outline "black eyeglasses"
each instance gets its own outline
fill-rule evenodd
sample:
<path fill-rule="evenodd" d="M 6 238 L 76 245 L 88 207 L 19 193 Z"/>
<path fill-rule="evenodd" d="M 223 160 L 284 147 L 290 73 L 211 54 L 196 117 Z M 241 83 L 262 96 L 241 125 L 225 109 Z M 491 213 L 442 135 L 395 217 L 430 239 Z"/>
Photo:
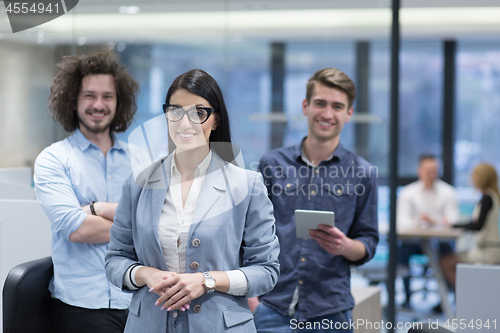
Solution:
<path fill-rule="evenodd" d="M 186 114 L 191 122 L 195 124 L 202 124 L 207 121 L 212 113 L 216 112 L 214 109 L 206 107 L 196 106 L 192 105 L 187 107 L 189 109 L 185 109 L 179 106 L 175 105 L 167 104 L 163 104 L 163 110 L 168 120 L 175 122 L 180 121 L 183 117 Z"/>

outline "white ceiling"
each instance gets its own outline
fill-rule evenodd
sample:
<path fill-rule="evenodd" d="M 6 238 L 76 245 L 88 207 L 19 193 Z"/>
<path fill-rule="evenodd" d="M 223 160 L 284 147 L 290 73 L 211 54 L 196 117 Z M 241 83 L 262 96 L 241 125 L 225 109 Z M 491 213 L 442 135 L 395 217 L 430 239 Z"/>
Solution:
<path fill-rule="evenodd" d="M 4 7 L 0 5 L 0 39 L 43 44 L 78 43 L 99 43 L 112 41 L 145 42 L 156 41 L 184 42 L 253 41 L 325 39 L 389 39 L 391 21 L 390 0 L 196 0 L 80 0 L 79 4 L 69 13 L 43 25 L 13 35 Z M 471 39 L 500 37 L 500 0 L 407 0 L 402 2 L 401 17 L 402 38 L 462 38 Z M 132 11 L 138 7 L 138 14 L 120 14 L 128 9 Z"/>

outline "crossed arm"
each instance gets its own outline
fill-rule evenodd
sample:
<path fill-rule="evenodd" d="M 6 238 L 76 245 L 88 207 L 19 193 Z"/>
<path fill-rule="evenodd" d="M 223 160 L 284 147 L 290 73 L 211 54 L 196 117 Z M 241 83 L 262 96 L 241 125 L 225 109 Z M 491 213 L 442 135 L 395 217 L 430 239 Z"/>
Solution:
<path fill-rule="evenodd" d="M 81 206 L 72 181 L 68 175 L 68 167 L 67 162 L 60 155 L 66 156 L 67 155 L 50 149 L 40 154 L 35 164 L 35 187 L 38 200 L 45 212 L 47 216 L 53 225 L 53 229 L 63 237 L 73 242 L 82 243 L 104 243 L 109 242 L 110 238 L 109 236 L 117 204 L 105 202 L 96 202 L 94 206 L 97 215 L 92 215 L 88 205 Z"/>
<path fill-rule="evenodd" d="M 82 206 L 83 212 L 87 214 L 86 218 L 77 230 L 69 236 L 70 241 L 80 243 L 91 243 L 95 244 L 100 243 L 107 243 L 110 239 L 110 229 L 113 224 L 113 220 L 118 203 L 96 202 L 94 204 L 95 216 L 91 213 L 89 205 Z"/>

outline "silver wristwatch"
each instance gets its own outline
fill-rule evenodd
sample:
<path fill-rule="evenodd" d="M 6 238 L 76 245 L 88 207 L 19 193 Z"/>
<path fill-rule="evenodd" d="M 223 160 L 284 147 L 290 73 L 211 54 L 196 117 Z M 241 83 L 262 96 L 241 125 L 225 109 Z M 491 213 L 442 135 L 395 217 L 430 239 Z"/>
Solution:
<path fill-rule="evenodd" d="M 211 275 L 209 271 L 204 271 L 206 272 L 202 272 L 203 276 L 203 281 L 202 283 L 206 289 L 207 293 L 211 293 L 214 292 L 217 284 L 215 278 Z"/>

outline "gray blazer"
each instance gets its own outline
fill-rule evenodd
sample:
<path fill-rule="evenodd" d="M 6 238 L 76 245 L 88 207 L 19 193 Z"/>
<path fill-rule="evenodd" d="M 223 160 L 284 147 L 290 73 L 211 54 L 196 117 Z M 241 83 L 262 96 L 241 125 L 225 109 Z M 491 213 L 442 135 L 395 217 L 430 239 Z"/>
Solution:
<path fill-rule="evenodd" d="M 241 269 L 247 278 L 249 288 L 245 298 L 217 292 L 206 294 L 192 301 L 188 312 L 189 332 L 256 332 L 252 314 L 249 309 L 246 298 L 261 295 L 270 291 L 276 284 L 279 274 L 279 243 L 275 233 L 275 223 L 272 204 L 269 199 L 260 174 L 237 167 L 222 160 L 214 153 L 201 190 L 189 234 L 188 247 L 186 251 L 186 273 Z M 122 198 L 117 208 L 106 258 L 106 274 L 111 282 L 126 291 L 123 281 L 124 274 L 132 264 L 137 263 L 168 271 L 158 236 L 158 225 L 169 182 L 172 155 L 154 163 L 139 174 L 135 180 L 133 175 L 124 183 Z M 158 297 L 145 286 L 133 292 L 125 332 L 167 332 L 167 312 L 154 305 Z"/>

